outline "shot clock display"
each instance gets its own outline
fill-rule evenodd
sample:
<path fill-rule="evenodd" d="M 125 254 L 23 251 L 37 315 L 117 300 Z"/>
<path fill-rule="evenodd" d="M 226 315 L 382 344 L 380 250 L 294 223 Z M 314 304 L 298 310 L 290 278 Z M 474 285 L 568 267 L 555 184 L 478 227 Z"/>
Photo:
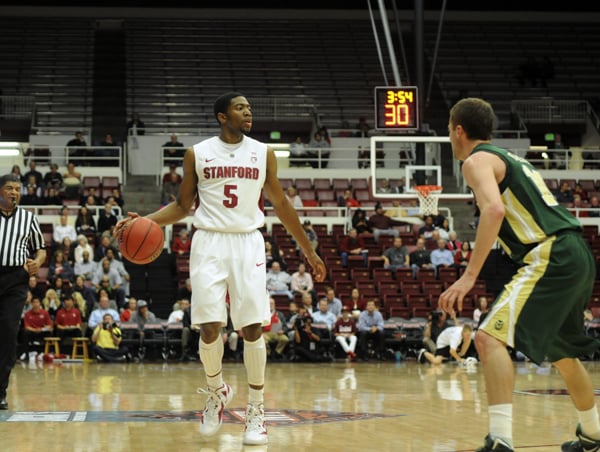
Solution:
<path fill-rule="evenodd" d="M 418 103 L 418 98 L 417 87 L 411 86 L 405 86 L 403 87 L 375 87 L 375 119 L 376 129 L 385 130 L 418 130 L 419 126 Z"/>

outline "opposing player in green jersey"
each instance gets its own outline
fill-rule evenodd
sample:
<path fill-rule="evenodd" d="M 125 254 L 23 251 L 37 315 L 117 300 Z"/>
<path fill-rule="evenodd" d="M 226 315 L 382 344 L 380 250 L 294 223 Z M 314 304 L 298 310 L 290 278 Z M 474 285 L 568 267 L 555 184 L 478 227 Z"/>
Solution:
<path fill-rule="evenodd" d="M 514 385 L 514 370 L 506 346 L 513 347 L 538 364 L 547 358 L 559 371 L 565 382 L 579 416 L 578 439 L 562 444 L 562 452 L 600 451 L 600 423 L 591 378 L 577 357 L 597 351 L 600 343 L 584 334 L 583 312 L 591 296 L 595 274 L 595 265 L 589 246 L 582 236 L 580 223 L 557 202 L 540 175 L 526 160 L 490 144 L 495 121 L 495 114 L 490 104 L 478 98 L 464 98 L 451 108 L 448 129 L 454 157 L 463 162 L 462 172 L 467 183 L 472 189 L 481 213 L 471 260 L 463 275 L 440 296 L 440 307 L 449 312 L 456 302 L 460 312 L 464 297 L 472 288 L 494 243 L 498 240 L 506 252 L 520 267 L 494 302 L 490 312 L 479 326 L 475 341 L 483 367 L 488 401 L 489 431 L 484 444 L 478 451 L 512 451 L 512 396 Z"/>

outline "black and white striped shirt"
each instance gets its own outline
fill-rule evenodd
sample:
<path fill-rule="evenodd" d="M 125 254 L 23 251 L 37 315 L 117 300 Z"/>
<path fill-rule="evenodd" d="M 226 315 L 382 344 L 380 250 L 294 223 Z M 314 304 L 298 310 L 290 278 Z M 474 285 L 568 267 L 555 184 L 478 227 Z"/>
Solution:
<path fill-rule="evenodd" d="M 45 248 L 45 243 L 43 234 L 37 218 L 33 213 L 18 207 L 14 211 L 12 215 L 8 216 L 0 212 L 0 267 L 8 267 L 21 266 L 25 265 L 27 258 L 32 258 L 36 251 Z"/>

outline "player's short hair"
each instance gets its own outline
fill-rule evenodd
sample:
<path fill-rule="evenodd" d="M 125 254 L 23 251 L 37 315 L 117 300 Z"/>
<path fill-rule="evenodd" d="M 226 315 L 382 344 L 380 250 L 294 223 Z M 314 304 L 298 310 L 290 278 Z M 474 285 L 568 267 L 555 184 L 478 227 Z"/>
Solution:
<path fill-rule="evenodd" d="M 221 113 L 226 114 L 229 107 L 233 98 L 243 96 L 241 97 L 245 97 L 244 95 L 238 92 L 228 92 L 223 94 L 216 99 L 214 105 L 214 115 L 218 122 L 218 114 Z"/>

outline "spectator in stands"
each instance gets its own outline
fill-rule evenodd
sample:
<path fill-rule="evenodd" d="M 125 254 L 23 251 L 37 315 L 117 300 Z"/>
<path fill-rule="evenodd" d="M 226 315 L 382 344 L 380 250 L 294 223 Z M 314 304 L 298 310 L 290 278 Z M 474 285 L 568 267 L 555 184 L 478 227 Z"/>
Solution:
<path fill-rule="evenodd" d="M 137 112 L 133 112 L 131 118 L 126 124 L 127 132 L 127 136 L 131 135 L 133 136 L 140 135 L 140 136 L 145 134 L 145 123 L 141 120 L 140 116 Z"/>
<path fill-rule="evenodd" d="M 314 133 L 313 138 L 309 144 L 309 149 L 307 152 L 307 157 L 310 159 L 309 164 L 314 168 L 327 168 L 330 154 L 330 144 L 324 136 L 318 131 Z"/>
<path fill-rule="evenodd" d="M 455 311 L 450 312 L 450 319 L 447 312 L 442 310 L 434 310 L 428 316 L 427 322 L 423 334 L 423 346 L 431 353 L 435 353 L 436 347 L 436 342 L 439 335 L 443 330 L 450 326 L 458 324 Z"/>
<path fill-rule="evenodd" d="M 430 252 L 426 248 L 425 243 L 425 239 L 422 237 L 418 237 L 416 244 L 416 249 L 409 256 L 409 261 L 411 266 L 413 270 L 413 276 L 416 280 L 417 273 L 419 269 L 433 269 L 434 267 L 431 261 L 430 256 Z"/>
<path fill-rule="evenodd" d="M 291 205 L 296 209 L 302 209 L 303 205 L 302 199 L 301 198 L 297 193 L 296 188 L 293 186 L 288 186 L 286 190 L 286 196 Z"/>
<path fill-rule="evenodd" d="M 582 186 L 580 183 L 576 183 L 573 191 L 573 195 L 579 195 L 582 201 L 587 201 L 588 199 L 588 195 L 586 191 L 584 191 Z"/>
<path fill-rule="evenodd" d="M 191 300 L 192 291 L 191 280 L 192 279 L 188 278 L 185 281 L 183 286 L 178 289 L 177 296 L 178 299 L 186 299 Z"/>
<path fill-rule="evenodd" d="M 418 231 L 418 236 L 428 240 L 432 239 L 433 235 L 433 231 L 436 229 L 434 223 L 434 217 L 431 215 L 427 215 L 424 219 L 425 223 Z"/>
<path fill-rule="evenodd" d="M 75 199 L 79 199 L 81 195 L 82 189 L 82 177 L 80 172 L 76 170 L 75 165 L 72 161 L 67 164 L 67 171 L 63 174 L 64 194 L 65 198 L 70 200 Z"/>
<path fill-rule="evenodd" d="M 162 184 L 174 180 L 178 183 L 180 184 L 181 183 L 183 179 L 181 175 L 177 172 L 177 164 L 173 163 L 169 164 L 169 171 L 164 174 L 162 178 Z"/>
<path fill-rule="evenodd" d="M 295 345 L 294 349 L 295 359 L 299 361 L 318 362 L 322 362 L 326 361 L 322 355 L 316 352 L 317 346 L 321 339 L 321 337 L 312 326 L 312 316 L 304 311 L 306 311 L 301 306 L 294 322 L 294 341 Z"/>
<path fill-rule="evenodd" d="M 314 301 L 316 301 L 316 292 L 311 274 L 306 271 L 306 266 L 304 262 L 300 262 L 298 266 L 298 270 L 292 274 L 290 286 L 293 294 L 299 294 L 302 296 L 306 293 L 310 294 Z"/>
<path fill-rule="evenodd" d="M 447 241 L 449 240 L 449 235 L 450 229 L 449 220 L 446 218 L 444 218 L 441 225 L 437 226 L 436 229 L 439 233 L 439 237 Z"/>
<path fill-rule="evenodd" d="M 271 296 L 279 294 L 286 294 L 291 301 L 294 297 L 290 290 L 291 276 L 286 272 L 282 270 L 279 261 L 273 261 L 269 270 L 266 276 L 266 286 L 268 291 Z"/>
<path fill-rule="evenodd" d="M 588 210 L 588 216 L 591 217 L 600 217 L 600 202 L 598 196 L 591 196 L 588 208 L 592 210 Z"/>
<path fill-rule="evenodd" d="M 43 309 L 41 300 L 34 296 L 31 301 L 31 309 L 25 312 L 23 319 L 25 336 L 26 352 L 32 356 L 30 352 L 42 353 L 44 349 L 44 338 L 52 336 L 53 327 L 53 323 L 49 314 L 45 309 Z"/>
<path fill-rule="evenodd" d="M 338 197 L 338 206 L 341 207 L 354 208 L 358 208 L 361 206 L 359 201 L 356 200 L 353 195 L 352 190 L 348 188 L 344 190 L 344 192 L 342 196 Z"/>
<path fill-rule="evenodd" d="M 70 237 L 64 237 L 61 244 L 57 248 L 57 250 L 61 250 L 63 252 L 65 260 L 69 262 L 73 267 L 74 263 L 74 250 L 77 245 L 77 241 L 72 241 Z"/>
<path fill-rule="evenodd" d="M 377 308 L 376 301 L 372 299 L 367 301 L 365 310 L 360 313 L 358 321 L 358 350 L 357 354 L 358 358 L 367 361 L 369 358 L 369 351 L 368 342 L 372 343 L 372 350 L 376 359 L 385 360 L 383 353 L 384 349 L 384 320 L 382 314 Z"/>
<path fill-rule="evenodd" d="M 53 279 L 56 277 L 73 282 L 74 278 L 74 272 L 73 268 L 69 262 L 65 258 L 63 251 L 57 250 L 54 254 L 49 264 L 48 271 L 48 278 Z"/>
<path fill-rule="evenodd" d="M 76 131 L 74 137 L 66 143 L 67 148 L 67 152 L 70 158 L 70 163 L 76 163 L 80 165 L 82 164 L 86 164 L 85 160 L 86 154 L 87 143 L 85 140 L 81 131 Z"/>
<path fill-rule="evenodd" d="M 63 186 L 63 179 L 62 175 L 58 171 L 58 165 L 54 163 L 50 163 L 50 170 L 45 174 L 43 179 L 46 189 L 53 187 L 58 191 L 62 190 Z"/>
<path fill-rule="evenodd" d="M 88 323 L 88 327 L 93 330 L 102 322 L 103 318 L 106 314 L 110 314 L 114 322 L 118 322 L 120 319 L 119 314 L 116 309 L 110 307 L 110 299 L 108 294 L 106 291 L 102 291 L 98 299 L 98 307 L 92 310 L 89 317 Z"/>
<path fill-rule="evenodd" d="M 369 132 L 371 128 L 367 121 L 365 117 L 360 117 L 358 122 L 355 127 L 357 129 L 356 136 L 359 137 L 367 137 L 369 136 Z"/>
<path fill-rule="evenodd" d="M 92 214 L 86 206 L 81 206 L 78 212 L 75 222 L 75 228 L 76 232 L 80 235 L 96 235 L 96 224 L 94 218 Z"/>
<path fill-rule="evenodd" d="M 380 180 L 381 181 L 379 185 L 376 189 L 377 193 L 387 194 L 398 193 L 397 188 L 393 187 L 389 185 L 389 180 L 385 178 Z"/>
<path fill-rule="evenodd" d="M 357 160 L 358 167 L 359 169 L 364 168 L 369 168 L 370 166 L 370 151 L 367 149 L 363 149 L 363 146 L 359 145 L 358 147 Z"/>
<path fill-rule="evenodd" d="M 137 302 L 137 311 L 133 312 L 130 319 L 128 323 L 133 323 L 137 324 L 141 331 L 144 327 L 147 324 L 157 323 L 156 315 L 151 311 L 150 312 L 148 304 L 145 300 L 139 299 Z"/>
<path fill-rule="evenodd" d="M 15 165 L 12 166 L 10 175 L 11 174 L 15 176 L 20 180 L 22 184 L 24 184 L 26 180 L 23 174 L 22 174 L 20 166 L 15 164 Z"/>
<path fill-rule="evenodd" d="M 37 169 L 35 160 L 30 160 L 28 165 L 30 169 L 23 175 L 22 179 L 24 184 L 28 184 L 30 180 L 29 176 L 33 175 L 35 179 L 35 185 L 43 190 L 44 186 L 43 177 L 41 173 Z"/>
<path fill-rule="evenodd" d="M 83 318 L 86 320 L 89 315 L 93 309 L 96 303 L 96 296 L 95 292 L 92 288 L 87 286 L 85 280 L 86 276 L 80 274 L 75 277 L 75 281 L 72 286 L 72 290 L 73 294 L 78 293 L 84 301 L 85 305 L 85 309 L 78 305 Z"/>
<path fill-rule="evenodd" d="M 47 189 L 47 194 L 46 196 L 42 198 L 41 203 L 44 205 L 51 205 L 58 206 L 63 204 L 63 199 L 59 194 L 56 188 L 52 187 Z"/>
<path fill-rule="evenodd" d="M 74 306 L 79 312 L 82 320 L 81 331 L 81 337 L 85 332 L 87 318 L 86 316 L 88 313 L 88 304 L 81 293 L 81 292 L 74 290 L 70 290 L 72 291 L 66 293 L 65 297 L 70 296 L 72 297 Z"/>
<path fill-rule="evenodd" d="M 335 288 L 328 286 L 325 292 L 325 299 L 328 304 L 328 311 L 330 312 L 337 318 L 341 317 L 342 304 L 341 300 L 336 296 Z"/>
<path fill-rule="evenodd" d="M 46 292 L 44 297 L 42 300 L 42 308 L 47 311 L 51 319 L 54 320 L 56 314 L 61 307 L 61 301 L 59 296 L 56 290 L 50 287 Z"/>
<path fill-rule="evenodd" d="M 67 214 L 63 213 L 60 217 L 60 224 L 53 226 L 53 246 L 55 250 L 66 236 L 74 243 L 77 239 L 77 233 L 75 227 L 69 223 L 69 219 Z"/>
<path fill-rule="evenodd" d="M 172 312 L 169 315 L 167 322 L 168 324 L 173 323 L 182 323 L 183 321 L 184 312 L 190 305 L 189 300 L 185 299 L 180 299 L 182 300 L 177 300 L 174 304 Z"/>
<path fill-rule="evenodd" d="M 178 173 L 174 172 L 170 172 L 166 175 L 171 179 L 163 181 L 161 193 L 161 204 L 166 205 L 175 200 L 180 187 L 182 178 Z"/>
<path fill-rule="evenodd" d="M 295 141 L 290 144 L 290 156 L 289 158 L 290 166 L 305 166 L 306 162 L 305 159 L 307 156 L 307 152 L 306 147 L 302 140 L 301 136 L 297 136 Z"/>
<path fill-rule="evenodd" d="M 34 174 L 29 174 L 26 179 L 26 182 L 21 188 L 22 195 L 26 195 L 32 189 L 37 197 L 42 198 L 44 191 L 43 185 L 41 185 L 36 182 L 36 178 Z"/>
<path fill-rule="evenodd" d="M 328 329 L 332 331 L 338 316 L 329 310 L 329 305 L 328 300 L 325 298 L 318 301 L 318 309 L 312 313 L 313 323 L 322 323 L 326 324 Z"/>
<path fill-rule="evenodd" d="M 44 199 L 37 195 L 38 191 L 34 185 L 27 185 L 25 188 L 26 192 L 21 197 L 20 204 L 26 206 L 38 206 L 44 204 Z"/>
<path fill-rule="evenodd" d="M 382 257 L 384 261 L 384 268 L 388 268 L 394 271 L 398 268 L 403 268 L 409 266 L 409 251 L 407 247 L 403 245 L 401 237 L 394 237 L 392 246 L 388 248 L 383 252 Z"/>
<path fill-rule="evenodd" d="M 288 330 L 284 315 L 276 309 L 276 305 L 275 301 L 272 297 L 269 299 L 271 316 L 269 325 L 263 326 L 263 336 L 265 340 L 267 355 L 269 357 L 273 360 L 280 361 L 284 358 L 284 353 L 289 343 Z M 271 344 L 272 342 L 276 343 L 274 352 L 271 349 Z"/>
<path fill-rule="evenodd" d="M 477 329 L 479 325 L 489 311 L 487 297 L 485 296 L 479 296 L 477 302 L 477 306 L 473 313 L 474 329 Z"/>
<path fill-rule="evenodd" d="M 176 256 L 188 256 L 190 252 L 191 244 L 191 240 L 189 231 L 185 228 L 179 229 L 179 231 L 177 236 L 173 239 L 172 248 L 172 252 L 176 254 Z"/>
<path fill-rule="evenodd" d="M 466 268 L 471 257 L 472 252 L 471 247 L 469 241 L 466 241 L 461 244 L 461 249 L 454 254 L 454 266 L 458 268 Z"/>
<path fill-rule="evenodd" d="M 454 256 L 452 252 L 446 247 L 446 241 L 440 238 L 437 242 L 437 249 L 434 249 L 430 254 L 430 259 L 432 264 L 436 271 L 440 268 L 446 268 L 454 266 Z"/>
<path fill-rule="evenodd" d="M 82 337 L 82 317 L 80 311 L 75 307 L 73 298 L 71 294 L 66 294 L 63 298 L 63 305 L 56 313 L 54 325 L 55 329 L 55 333 L 63 342 L 65 338 Z"/>
<path fill-rule="evenodd" d="M 360 314 L 366 307 L 366 303 L 360 291 L 357 287 L 353 287 L 351 291 L 350 298 L 345 304 L 350 307 L 352 316 L 356 320 L 358 320 Z"/>
<path fill-rule="evenodd" d="M 48 282 L 39 280 L 38 275 L 30 275 L 29 280 L 28 286 L 29 290 L 32 294 L 33 297 L 38 297 L 41 301 L 45 295 L 45 293 L 48 288 Z"/>
<path fill-rule="evenodd" d="M 348 257 L 351 255 L 358 255 L 363 257 L 364 266 L 366 267 L 368 263 L 368 251 L 365 247 L 364 240 L 358 234 L 357 229 L 353 227 L 348 232 L 348 234 L 341 239 L 339 248 L 340 250 L 340 254 L 343 266 L 347 268 L 348 262 Z"/>
<path fill-rule="evenodd" d="M 298 307 L 303 306 L 306 310 L 307 313 L 312 314 L 312 313 L 316 308 L 316 303 L 313 299 L 311 295 L 312 294 L 306 293 L 302 295 L 301 303 Z"/>
<path fill-rule="evenodd" d="M 448 233 L 449 237 L 447 243 L 447 248 L 450 249 L 455 255 L 462 247 L 462 241 L 458 240 L 456 231 L 451 231 Z"/>
<path fill-rule="evenodd" d="M 387 236 L 399 237 L 399 230 L 394 227 L 402 224 L 402 223 L 394 220 L 384 214 L 384 210 L 382 204 L 377 202 L 375 209 L 374 214 L 369 217 L 368 224 L 373 234 L 375 243 L 379 243 L 379 239 L 380 235 Z"/>
<path fill-rule="evenodd" d="M 265 249 L 266 265 L 267 269 L 271 268 L 272 262 L 278 262 L 281 269 L 287 269 L 287 265 L 285 261 L 283 251 L 279 249 L 275 242 L 270 239 L 265 239 Z"/>
<path fill-rule="evenodd" d="M 357 327 L 355 321 L 351 316 L 351 308 L 345 305 L 342 309 L 342 316 L 336 320 L 333 329 L 333 334 L 337 343 L 338 343 L 347 356 L 349 361 L 354 361 L 356 357 L 356 353 L 355 353 L 357 342 Z"/>
<path fill-rule="evenodd" d="M 105 147 L 104 149 L 97 149 L 96 156 L 101 158 L 99 161 L 93 162 L 94 166 L 118 166 L 119 149 L 116 148 L 120 145 L 115 142 L 111 133 L 106 133 L 104 139 L 100 142 L 100 146 Z"/>
<path fill-rule="evenodd" d="M 98 234 L 103 234 L 105 231 L 111 233 L 118 220 L 117 217 L 113 211 L 113 207 L 111 203 L 105 203 L 103 212 L 99 212 L 97 224 L 97 230 Z"/>
<path fill-rule="evenodd" d="M 80 199 L 80 205 L 82 206 L 89 205 L 98 206 L 102 205 L 102 199 L 98 196 L 97 191 L 97 187 L 91 186 L 87 188 L 87 194 L 82 195 Z M 94 202 L 89 202 L 92 201 Z"/>
<path fill-rule="evenodd" d="M 130 297 L 127 301 L 126 306 L 127 307 L 120 312 L 120 321 L 124 323 L 128 323 L 132 317 L 133 313 L 137 312 L 137 299 L 134 297 Z M 182 305 L 178 304 L 179 308 Z"/>
<path fill-rule="evenodd" d="M 104 256 L 92 279 L 92 283 L 96 289 L 97 293 L 102 289 L 106 290 L 111 297 L 116 301 L 118 307 L 124 307 L 125 303 L 125 294 L 122 288 L 123 280 L 122 278 L 116 269 L 111 267 L 110 259 Z"/>
<path fill-rule="evenodd" d="M 573 202 L 573 193 L 568 182 L 563 181 L 560 186 L 559 190 L 555 192 L 555 197 L 557 201 L 562 204 L 569 204 Z"/>
<path fill-rule="evenodd" d="M 319 243 L 318 236 L 312 225 L 310 220 L 306 219 L 308 220 L 304 220 L 303 224 L 303 228 L 311 245 L 312 249 L 316 251 L 318 249 Z"/>
<path fill-rule="evenodd" d="M 115 213 L 116 216 L 120 210 L 116 207 L 123 209 L 124 203 L 125 202 L 122 196 L 121 189 L 117 187 L 113 187 L 110 194 L 104 199 L 105 203 L 111 203 L 113 207 L 113 210 Z"/>
<path fill-rule="evenodd" d="M 463 363 L 468 357 L 478 357 L 473 339 L 473 327 L 469 324 L 465 324 L 461 326 L 454 326 L 444 329 L 439 335 L 436 341 L 436 350 L 434 354 L 424 349 L 420 350 L 418 356 L 418 362 L 423 363 L 427 361 L 433 364 L 441 364 L 443 361 L 453 359 L 459 363 Z"/>
<path fill-rule="evenodd" d="M 170 136 L 170 140 L 165 143 L 162 147 L 163 149 L 164 163 L 168 165 L 172 164 L 181 165 L 184 156 L 185 150 L 184 144 L 178 141 L 178 136 L 174 133 Z"/>
<path fill-rule="evenodd" d="M 130 280 L 131 280 L 129 272 L 126 269 L 123 262 L 117 256 L 113 248 L 109 248 L 106 253 L 105 259 L 108 259 L 110 263 L 110 268 L 115 270 L 118 273 L 122 280 L 122 284 L 121 287 L 125 296 L 128 296 L 130 293 Z"/>
<path fill-rule="evenodd" d="M 363 209 L 359 208 L 355 210 L 355 211 L 352 217 L 352 227 L 356 230 L 358 235 L 369 234 L 372 232 L 366 213 Z"/>
<path fill-rule="evenodd" d="M 94 255 L 93 259 L 95 262 L 99 262 L 107 255 L 107 250 L 112 248 L 116 253 L 117 249 L 112 246 L 110 234 L 105 234 L 107 235 L 102 235 L 100 239 L 100 243 L 94 248 Z"/>
<path fill-rule="evenodd" d="M 121 345 L 122 337 L 122 333 L 116 324 L 116 321 L 111 314 L 107 313 L 102 317 L 102 321 L 97 324 L 94 328 L 91 340 L 94 345 L 93 349 L 97 357 L 98 361 L 115 362 L 122 362 L 128 360 L 129 352 L 128 348 Z"/>

